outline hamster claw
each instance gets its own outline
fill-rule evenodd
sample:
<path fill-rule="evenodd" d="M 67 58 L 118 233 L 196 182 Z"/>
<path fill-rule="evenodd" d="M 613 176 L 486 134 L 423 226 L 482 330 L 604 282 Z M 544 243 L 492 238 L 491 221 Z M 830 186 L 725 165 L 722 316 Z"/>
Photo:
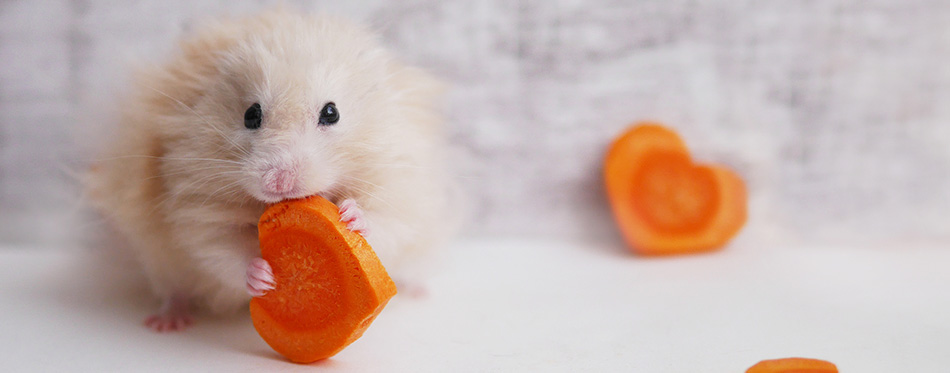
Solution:
<path fill-rule="evenodd" d="M 342 201 L 339 205 L 340 221 L 346 224 L 348 229 L 365 237 L 369 231 L 362 209 L 358 205 L 355 200 L 350 198 Z"/>
<path fill-rule="evenodd" d="M 267 261 L 261 258 L 253 258 L 248 264 L 246 274 L 246 284 L 248 292 L 252 297 L 259 297 L 264 295 L 268 291 L 274 289 L 276 285 L 271 266 Z"/>

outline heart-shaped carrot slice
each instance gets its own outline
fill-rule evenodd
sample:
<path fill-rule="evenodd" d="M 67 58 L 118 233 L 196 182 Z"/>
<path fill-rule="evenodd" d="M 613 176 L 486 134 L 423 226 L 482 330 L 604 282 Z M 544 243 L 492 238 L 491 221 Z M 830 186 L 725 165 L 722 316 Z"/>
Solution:
<path fill-rule="evenodd" d="M 764 360 L 749 368 L 745 373 L 838 373 L 838 369 L 834 364 L 827 361 L 807 358 L 781 358 L 783 359 Z"/>
<path fill-rule="evenodd" d="M 645 123 L 633 127 L 614 141 L 605 159 L 605 184 L 615 218 L 624 237 L 631 249 L 637 253 L 649 255 L 677 254 L 707 251 L 722 247 L 739 231 L 746 221 L 746 193 L 744 182 L 732 171 L 722 166 L 695 164 L 681 138 L 673 131 L 660 125 Z"/>
<path fill-rule="evenodd" d="M 277 287 L 250 302 L 250 312 L 255 329 L 272 348 L 292 361 L 300 363 L 308 363 L 332 356 L 360 337 L 396 292 L 396 287 L 373 251 L 361 235 L 348 230 L 340 220 L 337 206 L 321 197 L 311 197 L 306 199 L 286 201 L 270 206 L 259 221 L 259 236 L 262 256 L 272 267 Z"/>

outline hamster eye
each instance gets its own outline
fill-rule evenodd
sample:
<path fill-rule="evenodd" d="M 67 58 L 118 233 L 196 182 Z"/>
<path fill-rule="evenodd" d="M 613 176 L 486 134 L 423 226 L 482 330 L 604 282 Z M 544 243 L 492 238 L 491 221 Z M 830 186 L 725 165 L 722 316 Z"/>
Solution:
<path fill-rule="evenodd" d="M 261 125 L 262 115 L 262 111 L 261 107 L 259 103 L 255 103 L 246 110 L 244 116 L 244 124 L 247 129 L 258 129 Z"/>
<path fill-rule="evenodd" d="M 325 126 L 334 124 L 338 122 L 340 118 L 340 115 L 335 105 L 336 104 L 332 102 L 328 102 L 320 111 L 319 124 Z"/>

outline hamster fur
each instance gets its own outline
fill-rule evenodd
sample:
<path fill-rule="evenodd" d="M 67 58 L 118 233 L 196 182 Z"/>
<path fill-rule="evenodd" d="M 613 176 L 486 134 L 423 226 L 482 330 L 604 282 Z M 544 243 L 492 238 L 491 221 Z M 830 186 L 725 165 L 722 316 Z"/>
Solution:
<path fill-rule="evenodd" d="M 146 323 L 156 330 L 177 330 L 190 323 L 189 309 L 196 306 L 218 314 L 241 308 L 251 297 L 250 274 L 260 254 L 256 223 L 269 202 L 318 194 L 344 207 L 354 229 L 365 228 L 366 238 L 395 279 L 414 281 L 413 262 L 446 241 L 453 217 L 447 213 L 448 181 L 443 169 L 444 127 L 436 106 L 442 85 L 423 72 L 400 63 L 364 28 L 337 18 L 275 11 L 255 16 L 213 22 L 181 41 L 177 52 L 163 64 L 143 69 L 134 76 L 131 93 L 121 101 L 118 125 L 86 178 L 90 199 L 111 224 L 126 238 L 155 294 L 163 300 L 163 307 Z M 245 127 L 245 111 L 257 102 L 263 115 L 259 129 Z M 336 124 L 320 124 L 320 109 L 332 101 L 341 115 Z"/>

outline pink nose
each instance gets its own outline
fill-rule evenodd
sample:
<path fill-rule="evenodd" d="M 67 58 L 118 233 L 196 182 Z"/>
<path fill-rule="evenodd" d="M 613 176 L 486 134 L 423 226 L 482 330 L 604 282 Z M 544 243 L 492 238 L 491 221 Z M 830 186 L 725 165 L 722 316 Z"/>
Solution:
<path fill-rule="evenodd" d="M 274 194 L 281 194 L 289 192 L 294 189 L 296 182 L 296 175 L 294 171 L 277 168 L 275 167 L 265 172 L 263 176 L 263 187 L 264 191 Z"/>

